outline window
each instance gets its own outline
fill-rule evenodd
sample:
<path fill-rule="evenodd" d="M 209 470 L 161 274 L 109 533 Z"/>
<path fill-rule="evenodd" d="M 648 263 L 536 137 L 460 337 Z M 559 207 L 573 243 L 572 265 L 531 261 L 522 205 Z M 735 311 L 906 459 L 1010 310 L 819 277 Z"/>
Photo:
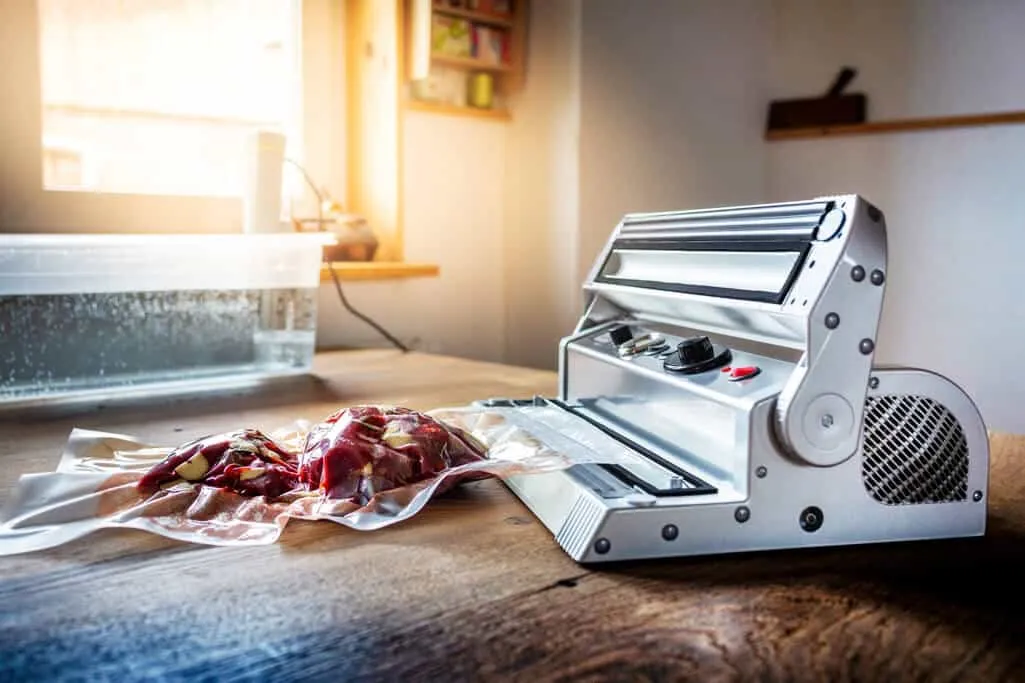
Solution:
<path fill-rule="evenodd" d="M 335 197 L 344 200 L 345 179 L 343 6 L 332 0 L 3 0 L 0 4 L 0 212 L 0 230 L 11 232 L 232 232 L 240 229 L 246 168 L 245 143 L 257 128 L 285 134 L 287 156 L 301 163 Z M 295 168 L 285 167 L 282 205 L 313 210 L 312 197 Z"/>
<path fill-rule="evenodd" d="M 300 114 L 299 5 L 293 0 L 145 0 L 137 3 L 118 0 L 39 0 L 40 67 L 44 188 L 134 194 L 161 194 L 187 196 L 239 196 L 244 176 L 244 138 L 253 128 L 262 128 L 285 133 L 294 157 Z"/>

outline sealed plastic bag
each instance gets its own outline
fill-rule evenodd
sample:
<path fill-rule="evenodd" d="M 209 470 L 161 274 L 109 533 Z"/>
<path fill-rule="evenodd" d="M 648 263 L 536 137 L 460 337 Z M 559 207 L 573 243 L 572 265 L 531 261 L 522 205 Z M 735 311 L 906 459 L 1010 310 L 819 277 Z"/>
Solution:
<path fill-rule="evenodd" d="M 581 462 L 616 462 L 617 451 L 606 443 L 589 441 L 583 431 L 574 432 L 572 422 L 547 424 L 545 419 L 523 421 L 523 412 L 473 406 L 421 413 L 403 408 L 355 405 L 312 425 L 302 423 L 267 434 L 250 429 L 212 435 L 175 447 L 152 446 L 125 435 L 75 429 L 70 436 L 56 472 L 23 475 L 0 517 L 0 555 L 28 552 L 57 546 L 102 528 L 136 528 L 169 538 L 210 545 L 258 545 L 275 543 L 290 519 L 331 521 L 356 530 L 376 530 L 415 516 L 433 497 L 466 480 L 559 470 Z"/>

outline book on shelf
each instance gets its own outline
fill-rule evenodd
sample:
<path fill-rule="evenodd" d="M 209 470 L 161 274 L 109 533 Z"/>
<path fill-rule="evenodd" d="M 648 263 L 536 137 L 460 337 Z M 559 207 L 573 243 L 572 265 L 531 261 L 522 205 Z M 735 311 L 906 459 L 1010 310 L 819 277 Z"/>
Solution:
<path fill-rule="evenodd" d="M 484 65 L 499 65 L 508 64 L 510 43 L 508 30 L 494 27 L 461 18 L 435 14 L 432 16 L 431 51 L 432 57 L 446 57 L 463 59 L 478 60 Z"/>
<path fill-rule="evenodd" d="M 509 47 L 510 43 L 508 31 L 480 24 L 473 24 L 471 31 L 471 49 L 473 58 L 490 65 L 500 65 L 509 63 Z"/>

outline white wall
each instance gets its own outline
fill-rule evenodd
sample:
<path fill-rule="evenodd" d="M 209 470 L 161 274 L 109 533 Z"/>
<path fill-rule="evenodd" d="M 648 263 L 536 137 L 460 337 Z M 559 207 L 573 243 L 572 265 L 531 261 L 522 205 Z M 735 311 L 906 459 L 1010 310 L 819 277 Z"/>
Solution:
<path fill-rule="evenodd" d="M 626 12 L 622 0 L 563 0 L 533 3 L 526 92 L 518 100 L 508 139 L 506 233 L 506 362 L 555 369 L 559 339 L 571 330 L 582 310 L 581 284 L 597 253 L 624 212 L 690 208 L 711 204 L 760 201 L 763 191 L 761 123 L 766 75 L 764 57 L 769 38 L 762 30 L 772 7 L 759 0 L 672 3 L 661 0 L 633 0 Z M 723 80 L 720 68 L 732 75 Z"/>
<path fill-rule="evenodd" d="M 632 0 L 628 10 L 622 0 L 533 2 L 526 94 L 519 99 L 508 143 L 506 236 L 506 361 L 555 369 L 558 339 L 570 331 L 582 309 L 581 284 L 596 255 L 624 213 L 761 201 L 764 191 L 762 127 L 769 37 L 764 28 L 771 18 L 771 5 L 760 0 L 673 3 L 662 0 Z"/>
<path fill-rule="evenodd" d="M 441 277 L 390 281 L 342 283 L 352 306 L 376 320 L 399 339 L 421 350 L 484 360 L 501 360 L 505 345 L 503 253 L 506 129 L 498 122 L 406 112 L 404 123 L 404 230 L 405 258 L 410 261 L 439 264 Z M 342 309 L 332 284 L 321 286 L 318 346 L 327 347 L 346 345 L 370 347 L 389 345 L 377 332 Z"/>
<path fill-rule="evenodd" d="M 1025 345 L 1025 311 L 1019 285 L 1025 253 L 1025 215 L 1016 209 L 1025 173 L 1025 126 L 1000 126 L 768 144 L 768 195 L 773 200 L 797 199 L 824 193 L 859 192 L 880 206 L 888 217 L 889 275 L 877 354 L 877 362 L 910 364 L 937 370 L 963 385 L 977 402 L 989 427 L 1025 433 L 1025 385 L 1012 381 L 1015 352 Z M 771 88 L 773 97 L 804 95 L 824 89 L 840 66 L 848 63 L 861 71 L 851 87 L 869 94 L 870 118 L 933 116 L 1025 109 L 1025 3 L 1009 0 L 948 1 L 944 0 L 777 0 Z"/>
<path fill-rule="evenodd" d="M 618 221 L 626 212 L 673 210 L 762 201 L 764 192 L 763 143 L 761 134 L 766 98 L 766 57 L 772 5 L 761 0 L 729 0 L 673 2 L 662 0 L 587 0 L 583 4 L 581 55 L 580 209 L 581 237 L 577 274 L 581 280 Z"/>
<path fill-rule="evenodd" d="M 508 128 L 505 215 L 505 361 L 513 364 L 555 369 L 559 339 L 573 330 L 583 300 L 573 266 L 577 262 L 580 197 L 579 137 L 580 119 L 580 0 L 532 3 L 527 65 L 527 89 L 517 98 L 514 118 Z"/>

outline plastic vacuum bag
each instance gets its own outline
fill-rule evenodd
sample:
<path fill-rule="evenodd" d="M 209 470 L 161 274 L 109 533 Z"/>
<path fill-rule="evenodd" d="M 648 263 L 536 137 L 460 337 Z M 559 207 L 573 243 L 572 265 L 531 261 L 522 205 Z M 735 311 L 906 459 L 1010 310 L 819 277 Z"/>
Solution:
<path fill-rule="evenodd" d="M 229 546 L 276 543 L 290 519 L 330 521 L 361 532 L 380 529 L 416 516 L 432 498 L 467 480 L 549 472 L 586 462 L 615 463 L 627 456 L 606 440 L 598 439 L 584 424 L 546 409 L 537 409 L 537 420 L 529 417 L 531 410 L 470 406 L 419 413 L 400 408 L 359 406 L 343 410 L 317 424 L 299 423 L 265 434 L 250 429 L 210 436 L 174 447 L 155 446 L 125 435 L 77 429 L 71 433 L 56 471 L 23 475 L 0 515 L 0 556 L 52 548 L 104 528 L 130 528 L 193 543 Z"/>

